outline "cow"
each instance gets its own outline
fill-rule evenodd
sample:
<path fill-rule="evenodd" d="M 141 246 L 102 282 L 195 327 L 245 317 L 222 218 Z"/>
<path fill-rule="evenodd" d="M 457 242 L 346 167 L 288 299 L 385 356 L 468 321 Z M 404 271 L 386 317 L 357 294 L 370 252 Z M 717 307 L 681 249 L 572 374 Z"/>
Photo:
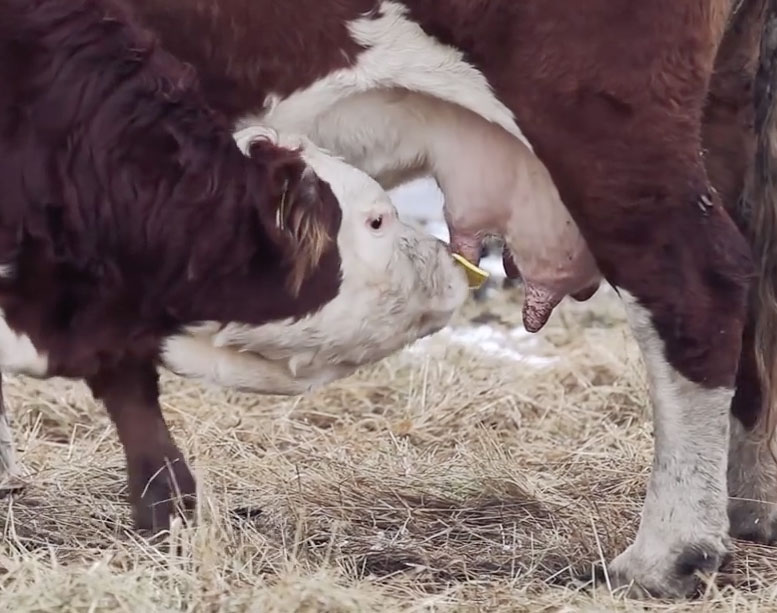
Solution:
<path fill-rule="evenodd" d="M 158 366 L 227 386 L 269 393 L 298 394 L 346 374 L 446 325 L 468 294 L 466 275 L 454 260 L 447 244 L 402 224 L 387 194 L 372 178 L 316 147 L 308 138 L 257 126 L 233 132 L 225 118 L 206 104 L 194 71 L 163 49 L 155 36 L 138 24 L 120 0 L 4 0 L 0 5 L 0 252 L 0 371 L 42 378 L 65 377 L 83 380 L 106 408 L 124 448 L 134 522 L 138 530 L 165 531 L 176 508 L 193 506 L 196 483 L 165 423 L 159 404 Z M 0 455 L 5 477 L 14 477 L 14 458 L 7 413 L 0 411 Z"/>
<path fill-rule="evenodd" d="M 418 121 L 419 97 L 452 117 L 469 113 L 483 120 L 470 137 L 497 127 L 540 161 L 591 252 L 599 273 L 621 296 L 647 368 L 655 429 L 655 457 L 638 530 L 634 542 L 608 565 L 612 586 L 632 586 L 631 593 L 681 597 L 695 590 L 697 571 L 715 571 L 728 555 L 730 536 L 765 542 L 777 540 L 777 468 L 770 445 L 777 414 L 777 252 L 773 249 L 777 227 L 775 116 L 775 0 L 658 0 L 636 3 L 625 0 L 588 0 L 583 11 L 575 0 L 302 0 L 280 3 L 269 0 L 131 0 L 142 21 L 160 35 L 167 48 L 199 71 L 207 100 L 238 126 L 261 124 L 301 132 L 390 187 L 416 175 L 431 174 L 438 182 L 448 203 L 462 201 L 446 177 L 491 181 L 496 168 L 510 168 L 492 151 L 478 146 L 479 158 L 467 157 L 473 140 L 451 141 L 444 161 L 433 154 L 443 129 L 424 131 Z M 467 199 L 450 222 L 464 224 L 463 240 L 472 258 L 481 235 L 502 231 L 514 252 L 517 243 L 508 227 L 488 227 L 475 191 L 468 188 Z M 377 109 L 392 109 L 390 121 L 374 122 Z M 581 267 L 580 284 L 583 298 L 589 269 Z M 467 206 L 479 220 L 469 225 Z M 450 227 L 454 243 L 463 234 Z"/>

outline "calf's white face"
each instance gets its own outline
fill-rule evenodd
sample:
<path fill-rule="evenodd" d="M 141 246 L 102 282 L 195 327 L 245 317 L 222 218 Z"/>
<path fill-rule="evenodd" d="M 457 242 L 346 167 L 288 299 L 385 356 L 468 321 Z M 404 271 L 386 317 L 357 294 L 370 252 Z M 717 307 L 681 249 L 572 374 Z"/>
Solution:
<path fill-rule="evenodd" d="M 302 147 L 303 158 L 318 176 L 329 184 L 341 207 L 342 219 L 337 241 L 341 262 L 342 281 L 338 295 L 316 313 L 296 321 L 286 320 L 255 326 L 233 322 L 223 326 L 218 322 L 205 322 L 167 340 L 163 349 L 163 360 L 166 366 L 180 375 L 204 379 L 223 386 L 265 393 L 299 394 L 350 374 L 360 366 L 378 361 L 416 340 L 442 329 L 468 295 L 468 286 L 464 272 L 454 261 L 444 243 L 401 222 L 386 192 L 369 176 L 325 152 L 303 137 L 291 135 L 279 135 L 269 128 L 253 126 L 236 133 L 235 139 L 245 153 L 254 139 L 268 137 L 286 148 Z"/>

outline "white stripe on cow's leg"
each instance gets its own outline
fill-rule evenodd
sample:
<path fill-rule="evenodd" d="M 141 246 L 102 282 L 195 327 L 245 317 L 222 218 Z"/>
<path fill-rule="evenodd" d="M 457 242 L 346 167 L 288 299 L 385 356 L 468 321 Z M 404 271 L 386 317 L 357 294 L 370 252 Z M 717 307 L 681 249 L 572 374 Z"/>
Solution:
<path fill-rule="evenodd" d="M 2 390 L 2 375 L 0 375 L 0 496 L 23 489 L 24 484 L 20 476 L 19 466 L 17 460 L 14 438 Z"/>
<path fill-rule="evenodd" d="M 691 589 L 696 580 L 691 573 L 693 569 L 717 570 L 727 552 L 726 474 L 729 428 L 729 410 L 733 389 L 707 389 L 687 379 L 672 367 L 665 357 L 664 344 L 654 326 L 649 312 L 629 294 L 621 290 L 630 325 L 641 349 L 647 369 L 654 416 L 655 457 L 638 532 L 634 543 L 613 561 L 609 571 L 623 584 L 636 577 L 640 581 L 636 591 L 683 594 Z"/>

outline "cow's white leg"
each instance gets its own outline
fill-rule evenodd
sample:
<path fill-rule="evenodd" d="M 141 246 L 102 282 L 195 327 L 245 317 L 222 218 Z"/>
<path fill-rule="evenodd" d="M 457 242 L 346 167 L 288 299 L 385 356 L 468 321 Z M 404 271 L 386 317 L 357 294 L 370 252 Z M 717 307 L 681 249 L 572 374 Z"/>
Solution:
<path fill-rule="evenodd" d="M 728 550 L 728 529 L 726 476 L 729 435 L 729 410 L 733 389 L 706 389 L 682 376 L 666 360 L 663 344 L 651 320 L 650 313 L 626 293 L 622 292 L 630 325 L 639 344 L 647 367 L 654 417 L 655 455 L 636 541 L 612 562 L 609 571 L 617 585 L 630 584 L 636 593 L 685 594 L 691 590 L 696 579 L 689 569 L 717 570 Z"/>

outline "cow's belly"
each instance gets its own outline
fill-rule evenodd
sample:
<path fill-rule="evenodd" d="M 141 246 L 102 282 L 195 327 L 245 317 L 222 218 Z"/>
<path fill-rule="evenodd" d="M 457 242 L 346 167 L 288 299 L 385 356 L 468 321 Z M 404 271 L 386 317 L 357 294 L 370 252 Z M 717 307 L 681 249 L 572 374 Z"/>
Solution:
<path fill-rule="evenodd" d="M 271 360 L 254 353 L 240 351 L 232 347 L 216 347 L 211 336 L 185 335 L 176 335 L 165 340 L 162 356 L 165 367 L 178 375 L 236 390 L 281 395 L 297 395 L 307 393 L 353 373 L 357 367 L 334 363 L 309 369 L 293 369 L 289 360 Z"/>

